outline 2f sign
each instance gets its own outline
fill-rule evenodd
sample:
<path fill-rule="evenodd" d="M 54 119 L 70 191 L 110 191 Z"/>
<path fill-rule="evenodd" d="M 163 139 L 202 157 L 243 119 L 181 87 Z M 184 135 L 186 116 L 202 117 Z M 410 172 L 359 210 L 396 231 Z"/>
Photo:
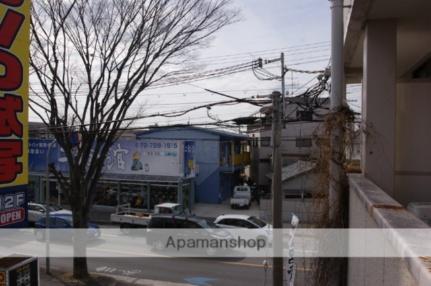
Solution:
<path fill-rule="evenodd" d="M 28 150 L 28 140 L 27 136 L 28 128 L 28 115 L 27 111 L 28 99 L 28 80 L 29 58 L 29 32 L 30 0 L 0 0 L 0 187 L 7 186 L 26 185 L 28 180 L 28 169 L 27 165 L 28 155 L 24 150 Z"/>

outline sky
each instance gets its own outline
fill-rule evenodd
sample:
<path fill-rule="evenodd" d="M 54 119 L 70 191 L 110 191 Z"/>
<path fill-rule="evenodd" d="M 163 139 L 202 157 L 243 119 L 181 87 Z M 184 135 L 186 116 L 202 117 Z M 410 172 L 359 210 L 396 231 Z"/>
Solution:
<path fill-rule="evenodd" d="M 293 68 L 309 70 L 322 70 L 328 66 L 330 55 L 330 15 L 329 0 L 233 0 L 234 6 L 240 9 L 240 20 L 216 33 L 207 48 L 201 50 L 192 64 L 197 64 L 209 70 L 249 62 L 258 58 L 268 59 L 279 58 L 282 51 L 286 53 L 286 65 Z M 184 84 L 163 88 L 154 88 L 146 90 L 129 111 L 128 116 L 161 112 L 183 110 L 194 106 L 227 99 L 223 97 L 204 91 L 206 88 L 243 98 L 258 95 L 268 95 L 274 90 L 280 90 L 281 83 L 277 80 L 263 81 L 256 78 L 251 70 L 240 73 L 209 80 L 197 81 L 190 84 Z M 184 123 L 198 123 L 214 121 L 208 117 L 208 113 L 214 118 L 223 120 L 250 115 L 258 111 L 257 107 L 247 104 L 213 107 L 209 112 L 205 109 L 193 112 L 181 117 L 168 119 L 162 118 L 144 119 L 134 122 L 134 127 L 147 126 L 156 123 L 160 125 Z M 286 76 L 286 89 L 290 95 L 297 95 L 307 87 L 300 88 L 315 76 L 288 72 Z M 274 63 L 264 67 L 272 73 L 280 75 L 280 63 Z M 30 120 L 39 121 L 34 114 L 30 114 Z"/>

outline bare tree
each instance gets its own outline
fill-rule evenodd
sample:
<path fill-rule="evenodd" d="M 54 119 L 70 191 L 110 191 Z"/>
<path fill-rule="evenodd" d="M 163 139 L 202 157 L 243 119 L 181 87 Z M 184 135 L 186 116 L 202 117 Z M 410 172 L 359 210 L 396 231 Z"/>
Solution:
<path fill-rule="evenodd" d="M 89 220 L 89 212 L 95 197 L 95 188 L 98 180 L 102 173 L 105 159 L 110 148 L 118 137 L 120 130 L 128 123 L 123 122 L 129 109 L 141 93 L 151 85 L 177 73 L 186 56 L 206 42 L 216 32 L 236 19 L 237 12 L 230 7 L 230 0 L 37 0 L 33 1 L 31 34 L 32 49 L 31 53 L 32 85 L 31 108 L 46 125 L 64 151 L 69 165 L 69 174 L 64 174 L 52 167 L 50 171 L 54 174 L 72 208 L 74 228 L 86 228 Z M 74 277 L 80 279 L 88 277 L 86 257 L 74 257 Z M 70 137 L 77 132 L 80 137 L 79 144 L 74 144 Z M 75 253 L 85 254 L 85 246 L 75 246 Z"/>

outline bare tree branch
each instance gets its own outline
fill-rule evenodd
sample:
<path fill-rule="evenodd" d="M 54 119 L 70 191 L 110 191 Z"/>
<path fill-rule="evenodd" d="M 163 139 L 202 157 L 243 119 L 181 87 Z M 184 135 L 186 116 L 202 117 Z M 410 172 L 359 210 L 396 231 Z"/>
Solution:
<path fill-rule="evenodd" d="M 74 227 L 86 227 L 89 210 L 94 200 L 96 184 L 103 171 L 104 161 L 110 148 L 117 139 L 128 111 L 140 94 L 151 85 L 170 75 L 179 73 L 178 66 L 190 52 L 204 44 L 220 29 L 236 20 L 237 11 L 230 8 L 230 0 L 180 0 L 176 1 L 162 0 L 34 0 L 31 25 L 32 39 L 31 61 L 32 75 L 39 84 L 32 86 L 31 108 L 47 126 L 65 153 L 69 166 L 69 174 L 65 176 L 51 165 L 51 170 L 66 193 L 74 215 Z M 85 262 L 83 267 L 76 266 L 75 276 L 88 275 Z M 81 139 L 79 145 L 74 145 L 70 138 L 75 133 L 79 133 Z"/>

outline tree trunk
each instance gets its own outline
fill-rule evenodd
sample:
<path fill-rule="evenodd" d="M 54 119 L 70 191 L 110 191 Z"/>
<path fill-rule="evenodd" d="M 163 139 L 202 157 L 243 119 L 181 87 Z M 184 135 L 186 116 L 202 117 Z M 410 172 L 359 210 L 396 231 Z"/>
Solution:
<path fill-rule="evenodd" d="M 88 225 L 88 213 L 84 205 L 73 205 L 72 208 L 73 215 L 74 237 L 73 236 L 74 244 L 73 272 L 74 278 L 80 280 L 89 278 L 89 274 L 87 264 L 86 252 L 87 244 L 87 236 L 86 236 Z"/>
<path fill-rule="evenodd" d="M 89 274 L 87 265 L 87 261 L 86 257 L 74 257 L 73 260 L 73 277 L 76 279 L 81 280 L 89 278 Z"/>

